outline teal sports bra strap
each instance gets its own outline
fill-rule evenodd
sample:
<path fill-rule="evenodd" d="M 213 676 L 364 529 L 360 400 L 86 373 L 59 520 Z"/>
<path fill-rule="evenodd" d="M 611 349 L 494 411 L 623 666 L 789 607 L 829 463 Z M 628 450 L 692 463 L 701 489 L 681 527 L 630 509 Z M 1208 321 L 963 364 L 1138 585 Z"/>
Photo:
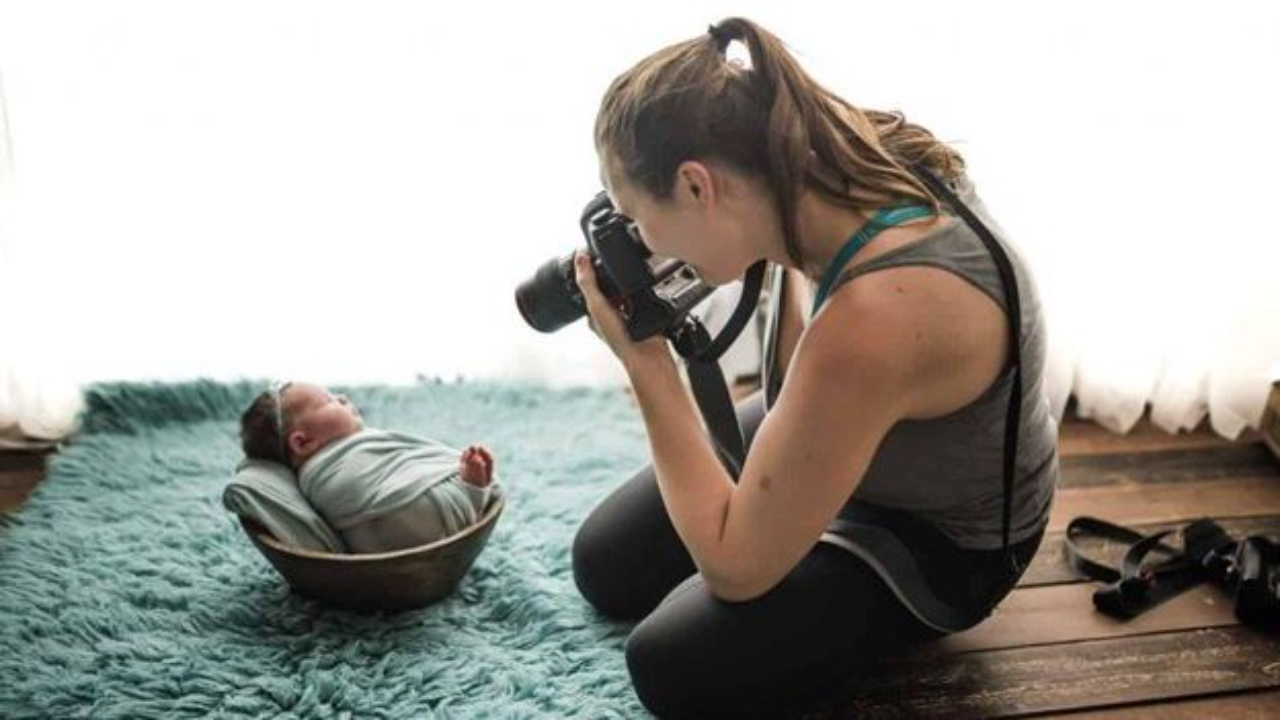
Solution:
<path fill-rule="evenodd" d="M 915 219 L 933 215 L 933 209 L 919 204 L 880 209 L 841 247 L 824 273 L 811 310 L 811 316 L 816 313 L 827 297 L 836 278 L 841 270 L 853 255 L 884 229 Z"/>

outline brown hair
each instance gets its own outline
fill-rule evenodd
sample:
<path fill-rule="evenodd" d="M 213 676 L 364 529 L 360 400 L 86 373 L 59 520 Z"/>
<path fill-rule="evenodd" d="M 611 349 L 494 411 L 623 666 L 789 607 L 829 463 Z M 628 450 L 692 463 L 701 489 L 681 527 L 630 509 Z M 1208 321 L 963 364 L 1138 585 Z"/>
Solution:
<path fill-rule="evenodd" d="M 256 397 L 240 418 L 240 436 L 242 448 L 246 457 L 254 459 L 274 461 L 291 467 L 290 458 L 281 456 L 284 454 L 282 438 L 276 428 L 277 394 L 270 391 L 265 391 Z M 281 417 L 286 428 L 288 419 L 284 415 L 281 407 Z"/>
<path fill-rule="evenodd" d="M 938 200 L 906 167 L 920 162 L 945 180 L 955 179 L 965 168 L 961 156 L 918 125 L 907 122 L 901 113 L 859 109 L 822 87 L 803 70 L 782 41 L 747 18 L 725 19 L 704 35 L 666 47 L 644 59 L 612 82 L 602 101 L 594 128 L 597 150 L 608 150 L 630 181 L 660 200 L 670 196 L 679 164 L 690 159 L 715 160 L 765 182 L 780 212 L 787 253 L 798 264 L 802 262 L 795 233 L 797 201 L 803 188 L 811 188 L 829 201 L 862 211 L 903 200 L 923 201 L 939 213 Z M 728 61 L 724 53 L 730 40 L 741 40 L 750 52 L 752 68 Z"/>

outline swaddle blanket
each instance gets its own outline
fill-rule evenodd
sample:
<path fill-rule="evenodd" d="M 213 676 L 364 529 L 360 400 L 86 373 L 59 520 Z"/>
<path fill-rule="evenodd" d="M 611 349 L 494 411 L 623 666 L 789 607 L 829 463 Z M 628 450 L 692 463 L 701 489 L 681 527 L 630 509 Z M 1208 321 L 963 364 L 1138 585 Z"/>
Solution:
<path fill-rule="evenodd" d="M 364 523 L 381 518 L 414 505 L 414 512 L 420 512 L 424 495 L 438 512 L 438 518 L 421 520 L 440 527 L 431 531 L 423 526 L 424 533 L 442 536 L 454 533 L 477 521 L 488 497 L 490 487 L 477 488 L 461 480 L 459 473 L 460 450 L 430 439 L 404 433 L 371 428 L 365 429 L 329 444 L 303 463 L 298 472 L 299 487 L 305 497 L 335 530 L 342 533 Z"/>
<path fill-rule="evenodd" d="M 294 473 L 290 468 L 275 462 L 245 458 L 237 465 L 234 477 L 223 491 L 222 499 L 225 507 L 238 515 L 255 521 L 285 545 L 323 552 L 342 553 L 347 552 L 345 544 L 317 513 L 300 492 Z"/>

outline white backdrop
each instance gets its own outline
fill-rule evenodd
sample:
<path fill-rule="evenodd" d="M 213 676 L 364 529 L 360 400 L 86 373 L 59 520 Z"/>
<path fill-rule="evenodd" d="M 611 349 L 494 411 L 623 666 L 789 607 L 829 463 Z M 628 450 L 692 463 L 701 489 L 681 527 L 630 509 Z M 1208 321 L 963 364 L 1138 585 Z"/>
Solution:
<path fill-rule="evenodd" d="M 512 289 L 543 260 L 581 244 L 576 216 L 598 185 L 590 131 L 599 99 L 610 79 L 644 55 L 733 13 L 750 17 L 779 33 L 816 77 L 857 105 L 902 110 L 965 153 L 985 202 L 1034 264 L 1050 318 L 1052 400 L 1058 414 L 1073 391 L 1083 413 L 1123 432 L 1150 402 L 1157 421 L 1170 430 L 1194 425 L 1210 407 L 1215 428 L 1229 437 L 1258 418 L 1269 377 L 1280 371 L 1280 245 L 1270 215 L 1280 159 L 1280 104 L 1272 87 L 1280 60 L 1280 7 L 1273 3 L 1087 2 L 974 2 L 816 3 L 655 1 L 617 4 L 357 2 L 77 2 L 0 0 L 0 138 L 0 344 L 0 428 L 25 416 L 29 431 L 63 428 L 77 383 L 107 379 L 306 377 L 328 382 L 406 382 L 418 376 L 533 378 L 557 384 L 622 382 L 616 366 L 582 324 L 545 337 L 525 327 L 514 307 Z"/>

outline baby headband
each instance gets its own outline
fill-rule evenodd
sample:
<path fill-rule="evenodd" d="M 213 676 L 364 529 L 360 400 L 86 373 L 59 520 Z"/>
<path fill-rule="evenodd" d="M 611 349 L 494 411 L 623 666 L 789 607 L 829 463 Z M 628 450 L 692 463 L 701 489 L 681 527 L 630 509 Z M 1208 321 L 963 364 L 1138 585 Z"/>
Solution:
<path fill-rule="evenodd" d="M 272 384 L 269 391 L 273 400 L 273 417 L 275 430 L 279 441 L 280 457 L 288 465 L 288 457 L 283 408 L 283 392 L 291 383 L 287 381 L 277 381 Z"/>

